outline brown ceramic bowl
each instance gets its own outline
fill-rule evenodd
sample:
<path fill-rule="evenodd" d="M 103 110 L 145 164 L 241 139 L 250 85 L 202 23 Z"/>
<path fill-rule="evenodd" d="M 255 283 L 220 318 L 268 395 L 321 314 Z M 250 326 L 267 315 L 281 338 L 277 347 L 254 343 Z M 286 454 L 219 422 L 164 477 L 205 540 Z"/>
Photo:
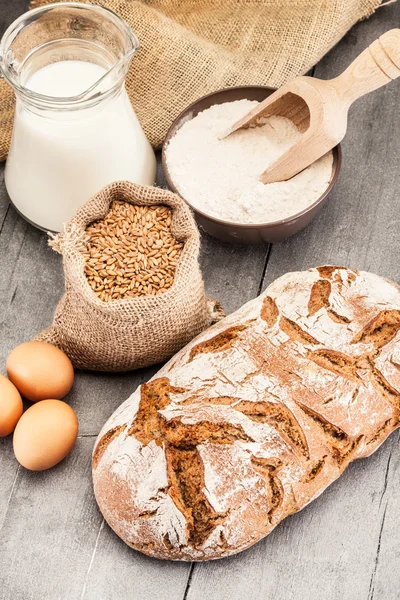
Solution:
<path fill-rule="evenodd" d="M 205 231 L 214 237 L 226 242 L 250 244 L 277 242 L 295 234 L 308 225 L 325 204 L 327 197 L 337 180 L 341 165 L 341 149 L 339 144 L 333 150 L 334 159 L 331 182 L 320 198 L 307 208 L 291 217 L 276 221 L 263 224 L 243 224 L 226 221 L 210 216 L 199 210 L 184 198 L 195 213 L 198 224 Z M 261 101 L 274 92 L 273 88 L 262 86 L 246 86 L 226 89 L 204 96 L 189 106 L 175 119 L 169 130 L 162 149 L 162 162 L 166 179 L 170 187 L 175 193 L 179 193 L 168 171 L 165 155 L 167 145 L 169 141 L 184 123 L 192 119 L 200 112 L 216 104 L 244 99 Z"/>

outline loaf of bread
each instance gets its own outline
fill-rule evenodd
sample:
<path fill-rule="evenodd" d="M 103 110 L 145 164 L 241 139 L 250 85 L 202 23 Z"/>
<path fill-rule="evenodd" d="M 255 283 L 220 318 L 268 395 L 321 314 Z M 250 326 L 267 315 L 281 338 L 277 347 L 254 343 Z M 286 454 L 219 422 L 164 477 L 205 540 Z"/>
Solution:
<path fill-rule="evenodd" d="M 304 272 L 289 273 L 278 279 L 260 296 L 196 338 L 159 371 L 149 383 L 141 385 L 107 422 L 96 441 L 93 457 L 94 488 L 97 501 L 106 521 L 129 546 L 161 559 L 200 560 L 221 558 L 244 550 L 269 533 L 282 519 L 304 507 L 342 473 L 351 461 L 371 454 L 399 424 L 400 391 L 400 287 L 377 276 L 340 267 L 324 266 Z"/>

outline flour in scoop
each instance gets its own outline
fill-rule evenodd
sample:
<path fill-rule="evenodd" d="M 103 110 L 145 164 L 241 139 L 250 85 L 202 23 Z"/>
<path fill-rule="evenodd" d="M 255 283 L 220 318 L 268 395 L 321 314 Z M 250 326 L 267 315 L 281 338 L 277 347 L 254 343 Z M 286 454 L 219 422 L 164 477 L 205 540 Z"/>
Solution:
<path fill-rule="evenodd" d="M 197 209 L 213 217 L 236 223 L 258 224 L 271 222 L 290 217 L 302 211 L 315 202 L 329 186 L 332 174 L 333 157 L 331 151 L 289 181 L 264 184 L 259 181 L 260 177 L 267 167 L 294 145 L 301 135 L 291 120 L 274 115 L 263 120 L 263 125 L 245 130 L 240 130 L 221 140 L 218 136 L 257 105 L 256 101 L 240 100 L 210 107 L 183 125 L 169 143 L 166 152 L 166 161 L 170 176 L 181 196 Z"/>

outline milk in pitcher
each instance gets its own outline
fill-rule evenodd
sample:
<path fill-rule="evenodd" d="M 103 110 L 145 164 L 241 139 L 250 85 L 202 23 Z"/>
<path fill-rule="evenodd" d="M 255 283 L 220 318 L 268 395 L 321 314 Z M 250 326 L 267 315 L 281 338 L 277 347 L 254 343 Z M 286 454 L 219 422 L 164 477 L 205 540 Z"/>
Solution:
<path fill-rule="evenodd" d="M 156 166 L 154 153 L 141 127 L 125 90 L 125 79 L 132 58 L 139 47 L 138 39 L 129 26 L 117 14 L 98 6 L 75 3 L 61 3 L 35 9 L 17 19 L 4 34 L 0 46 L 1 67 L 5 79 L 14 88 L 16 95 L 16 106 L 13 136 L 5 171 L 5 183 L 12 202 L 18 211 L 33 224 L 43 229 L 58 232 L 80 206 L 107 184 L 120 180 L 129 180 L 141 184 L 154 185 Z"/>
<path fill-rule="evenodd" d="M 14 205 L 31 222 L 49 230 L 59 231 L 62 226 L 85 201 L 107 184 L 117 180 L 129 180 L 137 183 L 153 185 L 155 177 L 155 157 L 138 121 L 124 87 L 115 98 L 74 113 L 54 115 L 37 114 L 34 110 L 27 110 L 17 103 L 12 146 L 7 162 L 5 174 L 6 187 Z M 29 78 L 25 85 L 29 89 L 41 95 L 57 97 L 68 97 L 75 96 L 85 91 L 106 73 L 106 69 L 96 64 L 84 61 L 61 61 L 43 67 Z"/>

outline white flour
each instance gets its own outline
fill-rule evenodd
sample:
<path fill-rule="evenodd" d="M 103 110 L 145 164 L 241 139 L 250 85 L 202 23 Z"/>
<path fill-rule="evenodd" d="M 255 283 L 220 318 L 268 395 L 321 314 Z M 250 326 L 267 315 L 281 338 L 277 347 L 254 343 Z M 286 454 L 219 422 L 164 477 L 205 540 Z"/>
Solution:
<path fill-rule="evenodd" d="M 241 100 L 211 107 L 183 125 L 169 143 L 166 153 L 166 159 L 171 178 L 182 197 L 196 208 L 214 217 L 238 223 L 262 223 L 271 222 L 294 215 L 314 203 L 327 188 L 331 179 L 333 158 L 331 151 L 291 180 L 264 185 L 259 179 L 264 170 L 295 143 L 301 135 L 293 123 L 286 118 L 273 116 L 267 118 L 262 126 L 236 132 L 223 140 L 217 139 L 221 133 L 259 103 L 255 101 Z"/>

